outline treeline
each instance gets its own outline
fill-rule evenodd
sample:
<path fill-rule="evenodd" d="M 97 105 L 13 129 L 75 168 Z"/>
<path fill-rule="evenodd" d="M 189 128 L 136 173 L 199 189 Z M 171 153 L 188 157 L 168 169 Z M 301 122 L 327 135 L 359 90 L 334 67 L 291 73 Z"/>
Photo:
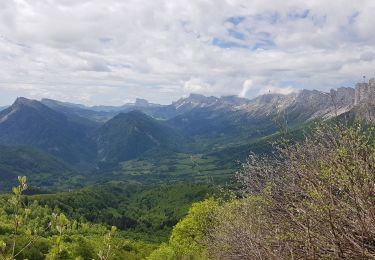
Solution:
<path fill-rule="evenodd" d="M 352 127 L 337 125 L 319 126 L 303 141 L 291 144 L 286 141 L 282 143 L 274 154 L 265 156 L 250 155 L 237 176 L 242 188 L 234 192 L 231 198 L 226 200 L 210 199 L 194 204 L 186 217 L 175 226 L 168 242 L 163 244 L 147 258 L 150 259 L 362 259 L 375 259 L 375 129 L 371 127 L 364 127 L 358 124 Z"/>
<path fill-rule="evenodd" d="M 41 206 L 36 200 L 28 204 L 24 199 L 24 193 L 27 189 L 26 177 L 19 177 L 20 184 L 12 189 L 12 194 L 0 197 L 0 259 L 6 260 L 21 259 L 92 259 L 104 260 L 105 259 L 144 259 L 151 251 L 155 249 L 156 244 L 139 240 L 130 239 L 113 227 L 101 224 L 95 224 L 81 220 L 76 220 L 69 218 L 57 208 L 53 209 L 47 206 Z"/>
<path fill-rule="evenodd" d="M 72 192 L 26 196 L 27 186 L 25 177 L 19 177 L 20 184 L 12 190 L 12 194 L 0 196 L 0 259 L 145 259 L 162 241 L 166 241 L 173 226 L 187 214 L 189 208 L 194 201 L 200 201 L 213 193 L 213 188 L 205 185 L 182 184 L 159 186 L 149 186 L 119 182 L 112 182 L 87 188 Z"/>
<path fill-rule="evenodd" d="M 71 218 L 94 223 L 99 223 L 114 226 L 123 231 L 129 236 L 134 238 L 156 242 L 165 241 L 168 237 L 172 228 L 182 218 L 186 215 L 192 203 L 200 201 L 213 194 L 214 188 L 210 186 L 202 184 L 183 184 L 152 186 L 136 184 L 131 184 L 124 182 L 109 182 L 109 183 L 88 187 L 77 191 L 51 194 L 30 196 L 26 197 L 29 202 L 36 201 L 41 205 L 45 205 L 51 208 L 59 210 Z"/>

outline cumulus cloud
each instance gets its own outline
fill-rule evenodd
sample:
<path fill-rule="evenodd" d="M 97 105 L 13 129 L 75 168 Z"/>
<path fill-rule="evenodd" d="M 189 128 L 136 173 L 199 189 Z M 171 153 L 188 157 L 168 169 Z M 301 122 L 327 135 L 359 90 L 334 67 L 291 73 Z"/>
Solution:
<path fill-rule="evenodd" d="M 304 88 L 325 90 L 361 80 L 362 75 L 373 76 L 375 45 L 373 14 L 375 10 L 375 2 L 371 0 L 358 1 L 354 0 L 331 1 L 321 0 L 310 1 L 288 0 L 284 1 L 270 0 L 191 0 L 122 1 L 118 0 L 8 0 L 0 3 L 0 105 L 8 104 L 18 95 L 36 98 L 47 96 L 73 102 L 91 104 L 119 104 L 124 100 L 134 100 L 139 97 L 148 99 L 153 102 L 169 103 L 188 92 L 194 92 L 219 96 L 234 94 L 249 97 L 269 91 L 285 91 Z"/>
<path fill-rule="evenodd" d="M 253 88 L 254 88 L 254 81 L 250 79 L 244 81 L 242 89 L 240 93 L 239 92 L 239 97 L 246 97 L 247 93 Z"/>
<path fill-rule="evenodd" d="M 268 86 L 259 90 L 258 94 L 260 95 L 267 94 L 281 94 L 286 95 L 297 92 L 299 91 L 297 89 L 290 86 L 286 87 L 285 87 Z"/>
<path fill-rule="evenodd" d="M 203 94 L 210 91 L 210 86 L 208 83 L 204 82 L 203 83 L 201 79 L 190 79 L 184 83 L 184 90 L 189 93 L 199 93 Z"/>

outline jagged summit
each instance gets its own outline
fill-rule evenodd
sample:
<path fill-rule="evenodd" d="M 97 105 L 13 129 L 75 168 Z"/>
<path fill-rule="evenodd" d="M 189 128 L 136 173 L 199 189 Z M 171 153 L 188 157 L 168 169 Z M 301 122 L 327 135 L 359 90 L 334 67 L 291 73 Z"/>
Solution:
<path fill-rule="evenodd" d="M 29 103 L 31 100 L 24 97 L 17 97 L 14 103 L 15 104 Z"/>
<path fill-rule="evenodd" d="M 61 106 L 65 106 L 75 108 L 85 108 L 85 105 L 72 103 L 70 102 L 65 102 L 52 99 L 44 98 L 40 100 L 40 102 L 48 106 L 54 106 L 52 107 Z"/>
<path fill-rule="evenodd" d="M 21 111 L 36 111 L 33 113 L 39 113 L 45 109 L 49 110 L 48 108 L 38 101 L 29 99 L 22 97 L 18 97 L 14 102 L 12 105 L 1 111 L 0 112 L 0 124 L 1 124 L 7 121 L 12 117 L 16 116 L 16 114 L 21 113 L 23 112 Z M 56 112 L 52 110 L 51 110 L 47 112 L 54 113 Z"/>
<path fill-rule="evenodd" d="M 18 97 L 12 105 L 12 107 L 25 106 L 27 106 L 40 107 L 41 103 L 38 101 L 22 97 Z"/>
<path fill-rule="evenodd" d="M 360 83 L 356 84 L 355 89 L 355 105 L 357 105 L 361 103 L 369 103 L 373 105 L 375 104 L 375 78 L 371 78 L 368 83 Z"/>
<path fill-rule="evenodd" d="M 28 106 L 41 109 L 41 103 L 55 110 L 67 115 L 73 113 L 77 116 L 88 118 L 95 121 L 104 122 L 122 112 L 128 112 L 134 110 L 138 110 L 152 117 L 163 119 L 170 119 L 176 116 L 195 110 L 199 110 L 206 109 L 212 111 L 218 110 L 225 111 L 242 111 L 246 113 L 266 115 L 271 115 L 277 113 L 287 113 L 296 115 L 303 114 L 303 120 L 313 119 L 317 117 L 321 117 L 328 118 L 345 113 L 360 104 L 375 104 L 375 79 L 370 79 L 368 83 L 358 83 L 355 88 L 347 87 L 340 87 L 336 89 L 332 89 L 328 92 L 306 89 L 288 94 L 269 93 L 258 96 L 252 99 L 243 98 L 234 95 L 221 97 L 209 96 L 193 93 L 187 97 L 181 98 L 169 105 L 160 105 L 151 103 L 145 99 L 138 99 L 133 103 L 128 103 L 121 106 L 102 106 L 88 107 L 83 105 L 57 101 L 50 99 L 42 99 L 40 103 L 37 101 L 21 97 L 17 99 L 11 107 L 13 109 L 24 106 Z M 7 111 L 4 108 L 2 112 Z"/>
<path fill-rule="evenodd" d="M 213 97 L 208 97 L 204 95 L 195 93 L 191 93 L 188 98 L 188 99 L 193 100 L 197 100 L 195 101 L 201 100 L 199 101 L 206 100 L 207 98 L 211 98 Z"/>
<path fill-rule="evenodd" d="M 138 106 L 149 106 L 150 103 L 147 101 L 149 100 L 137 98 L 135 102 L 135 105 Z"/>
<path fill-rule="evenodd" d="M 172 105 L 174 104 L 178 106 L 178 104 L 183 103 L 212 103 L 217 101 L 218 99 L 217 97 L 211 96 L 207 96 L 199 94 L 193 93 L 192 93 L 186 98 L 182 98 L 177 101 L 172 103 Z"/>

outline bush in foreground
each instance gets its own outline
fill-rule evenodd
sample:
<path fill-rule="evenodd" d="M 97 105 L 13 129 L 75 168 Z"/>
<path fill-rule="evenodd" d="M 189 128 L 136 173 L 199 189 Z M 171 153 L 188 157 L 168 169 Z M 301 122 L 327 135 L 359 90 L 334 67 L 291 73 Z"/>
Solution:
<path fill-rule="evenodd" d="M 301 143 L 282 146 L 273 157 L 250 156 L 237 176 L 243 185 L 245 198 L 225 204 L 217 215 L 215 228 L 211 229 L 206 242 L 213 258 L 237 259 L 375 259 L 375 157 L 374 128 L 365 128 L 358 125 L 348 128 L 338 125 L 333 126 L 321 126 Z"/>
<path fill-rule="evenodd" d="M 221 203 L 211 199 L 194 205 L 186 218 L 181 221 L 173 230 L 169 243 L 165 244 L 152 254 L 150 259 L 319 259 L 375 259 L 375 130 L 358 125 L 348 128 L 341 125 L 318 126 L 318 128 L 302 142 L 291 144 L 287 142 L 279 146 L 276 153 L 271 156 L 250 155 L 237 176 L 243 187 L 237 197 Z"/>

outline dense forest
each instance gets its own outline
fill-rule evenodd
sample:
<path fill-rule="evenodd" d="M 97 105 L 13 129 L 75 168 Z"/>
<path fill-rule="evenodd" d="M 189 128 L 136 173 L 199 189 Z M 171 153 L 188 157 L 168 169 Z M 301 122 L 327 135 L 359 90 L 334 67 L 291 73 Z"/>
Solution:
<path fill-rule="evenodd" d="M 375 131 L 373 127 L 357 124 L 348 127 L 341 124 L 332 123 L 315 126 L 305 137 L 291 142 L 287 137 L 275 144 L 274 152 L 266 154 L 251 154 L 236 175 L 237 183 L 219 188 L 203 184 L 180 184 L 157 186 L 120 182 L 110 182 L 70 192 L 50 194 L 28 194 L 26 177 L 19 177 L 19 183 L 10 194 L 1 196 L 1 217 L 0 234 L 2 259 L 201 259 L 373 259 L 375 255 L 374 245 L 375 241 L 375 203 L 370 198 L 375 197 Z"/>
<path fill-rule="evenodd" d="M 212 187 L 205 185 L 179 184 L 168 186 L 145 186 L 130 184 L 122 182 L 113 182 L 72 192 L 36 195 L 27 195 L 26 177 L 19 177 L 20 184 L 12 190 L 13 195 L 2 195 L 1 200 L 1 213 L 0 233 L 3 259 L 14 259 L 75 259 L 80 257 L 84 259 L 143 259 L 148 255 L 162 242 L 167 240 L 172 228 L 179 220 L 185 216 L 192 202 L 197 202 L 214 195 L 217 191 Z M 100 252 L 108 255 L 100 256 Z"/>

